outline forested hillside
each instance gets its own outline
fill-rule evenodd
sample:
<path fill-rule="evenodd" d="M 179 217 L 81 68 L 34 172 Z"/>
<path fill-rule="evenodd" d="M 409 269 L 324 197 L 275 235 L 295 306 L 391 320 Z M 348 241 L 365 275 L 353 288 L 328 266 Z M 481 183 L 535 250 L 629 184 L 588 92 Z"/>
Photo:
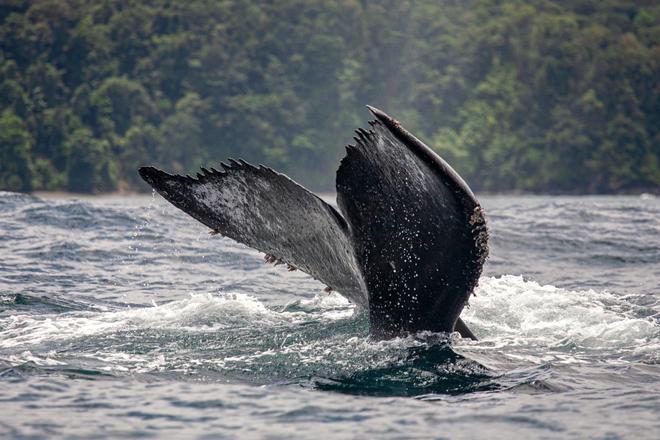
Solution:
<path fill-rule="evenodd" d="M 137 166 L 151 163 L 171 171 L 190 172 L 232 156 L 271 166 L 316 189 L 333 189 L 334 171 L 354 128 L 367 125 L 366 103 L 384 109 L 444 156 L 477 191 L 602 192 L 658 191 L 660 187 L 660 4 L 656 1 L 592 0 L 377 1 L 357 0 L 203 1 L 51 0 L 41 1 L 0 0 L 0 189 L 92 192 L 147 189 L 136 173 Z"/>

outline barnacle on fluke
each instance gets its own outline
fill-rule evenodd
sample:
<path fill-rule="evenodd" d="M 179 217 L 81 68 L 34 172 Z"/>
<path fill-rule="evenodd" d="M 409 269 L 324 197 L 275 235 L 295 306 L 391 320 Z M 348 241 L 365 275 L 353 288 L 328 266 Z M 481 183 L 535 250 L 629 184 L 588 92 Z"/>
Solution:
<path fill-rule="evenodd" d="M 327 285 L 326 292 L 335 290 L 359 306 L 368 309 L 372 335 L 384 338 L 419 331 L 458 331 L 465 337 L 474 337 L 459 316 L 477 284 L 488 253 L 488 232 L 483 210 L 465 182 L 442 158 L 382 111 L 368 107 L 377 119 L 370 122 L 371 130 L 357 129 L 354 145 L 349 145 L 338 169 L 336 185 L 338 210 L 287 177 L 261 165 L 256 167 L 241 160 L 221 164 L 222 171 L 203 168 L 196 178 L 169 174 L 151 167 L 140 168 L 140 175 L 170 202 L 218 233 L 266 253 L 265 262 L 273 264 L 285 264 L 288 270 L 300 269 Z"/>

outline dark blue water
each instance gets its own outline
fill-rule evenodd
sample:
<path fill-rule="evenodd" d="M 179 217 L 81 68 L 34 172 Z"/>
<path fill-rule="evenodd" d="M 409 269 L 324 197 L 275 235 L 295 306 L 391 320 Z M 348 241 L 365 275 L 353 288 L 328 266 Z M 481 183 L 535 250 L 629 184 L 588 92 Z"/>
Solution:
<path fill-rule="evenodd" d="M 323 293 L 323 286 L 303 274 L 265 265 L 259 253 L 217 236 L 210 237 L 205 228 L 157 197 L 113 197 L 76 200 L 0 193 L 0 438 L 178 437 L 365 438 L 660 438 L 660 201 L 652 197 L 484 197 L 491 233 L 491 256 L 476 295 L 462 316 L 481 340 L 472 343 L 454 335 L 424 334 L 383 342 L 369 340 L 367 320 L 339 295 Z"/>

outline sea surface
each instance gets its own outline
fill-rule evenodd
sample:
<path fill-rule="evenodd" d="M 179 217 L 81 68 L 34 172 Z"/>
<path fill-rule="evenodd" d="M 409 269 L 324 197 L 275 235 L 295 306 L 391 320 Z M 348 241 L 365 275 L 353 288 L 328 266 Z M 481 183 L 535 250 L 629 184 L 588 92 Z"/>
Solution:
<path fill-rule="evenodd" d="M 90 438 L 111 437 L 162 438 L 534 438 L 659 439 L 660 430 L 660 199 L 651 196 L 619 197 L 565 197 L 497 196 L 482 197 L 489 223 L 491 255 L 476 293 L 462 317 L 480 339 L 475 343 L 455 335 L 423 334 L 381 342 L 369 339 L 367 318 L 338 294 L 323 293 L 324 286 L 304 274 L 264 264 L 262 254 L 219 236 L 209 236 L 207 229 L 157 196 L 75 198 L 40 197 L 0 192 L 0 438 Z"/>

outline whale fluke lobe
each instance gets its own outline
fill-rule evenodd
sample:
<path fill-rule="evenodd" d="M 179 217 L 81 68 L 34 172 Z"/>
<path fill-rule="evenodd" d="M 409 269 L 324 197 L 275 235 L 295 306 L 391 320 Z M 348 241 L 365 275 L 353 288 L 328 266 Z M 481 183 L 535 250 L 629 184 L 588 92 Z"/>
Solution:
<path fill-rule="evenodd" d="M 369 132 L 362 131 L 354 147 L 349 149 L 337 172 L 337 190 L 338 204 L 349 225 L 358 263 L 362 270 L 369 298 L 369 310 L 372 333 L 382 337 L 391 337 L 401 333 L 423 330 L 452 331 L 464 306 L 478 281 L 487 250 L 485 243 L 485 223 L 478 203 L 465 183 L 451 167 L 425 145 L 402 128 L 400 124 L 379 110 L 369 108 L 377 118 Z"/>
<path fill-rule="evenodd" d="M 216 232 L 266 253 L 266 262 L 285 265 L 290 270 L 300 269 L 340 293 L 359 306 L 368 309 L 371 331 L 374 336 L 384 338 L 420 331 L 457 331 L 464 337 L 475 337 L 459 317 L 477 283 L 488 252 L 488 234 L 482 209 L 466 183 L 443 159 L 402 127 L 400 123 L 379 110 L 368 107 L 375 117 L 370 130 L 356 130 L 355 145 L 346 146 L 347 152 L 337 172 L 337 201 L 340 212 L 287 177 L 263 166 L 255 167 L 241 160 L 220 164 L 223 171 L 203 169 L 195 178 L 169 174 L 151 167 L 140 168 L 139 174 L 167 200 Z"/>
<path fill-rule="evenodd" d="M 356 264 L 344 219 L 334 208 L 287 177 L 268 168 L 259 168 L 229 159 L 230 165 L 223 165 L 224 171 L 208 173 L 195 179 L 167 173 L 152 167 L 144 167 L 139 170 L 140 176 L 168 201 L 216 232 L 267 254 L 266 262 L 280 261 L 305 272 L 328 285 L 337 286 L 348 299 L 357 304 L 366 306 L 365 289 Z"/>

